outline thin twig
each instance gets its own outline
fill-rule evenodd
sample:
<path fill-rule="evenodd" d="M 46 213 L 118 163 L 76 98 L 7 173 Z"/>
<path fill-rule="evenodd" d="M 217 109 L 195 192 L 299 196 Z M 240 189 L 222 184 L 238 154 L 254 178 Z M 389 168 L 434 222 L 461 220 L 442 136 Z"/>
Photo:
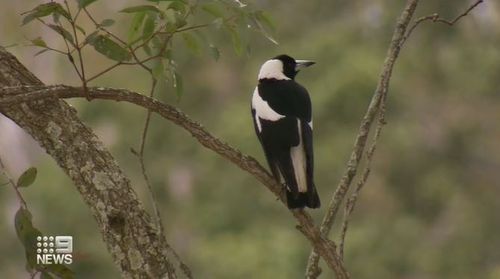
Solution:
<path fill-rule="evenodd" d="M 453 26 L 456 23 L 462 18 L 466 16 L 475 8 L 480 4 L 484 2 L 484 0 L 477 0 L 476 2 L 471 5 L 461 14 L 457 16 L 452 20 L 448 20 L 441 18 L 439 14 L 438 13 L 434 13 L 434 14 L 421 17 L 415 20 L 411 27 L 409 29 L 401 43 L 402 46 L 410 36 L 417 26 L 419 26 L 422 22 L 429 21 L 441 23 L 445 24 L 449 26 Z"/>
<path fill-rule="evenodd" d="M 158 235 L 165 236 L 164 226 L 163 225 L 160 211 L 158 205 L 158 203 L 155 197 L 151 183 L 148 176 L 144 161 L 144 157 L 145 147 L 147 136 L 149 129 L 150 122 L 152 111 L 148 108 L 147 114 L 142 133 L 139 153 L 137 154 L 140 164 L 142 174 L 148 190 L 155 215 L 157 227 Z M 192 273 L 188 266 L 182 261 L 180 257 L 174 249 L 166 242 L 166 246 L 169 251 L 174 257 L 179 264 L 180 268 L 189 279 L 193 278 Z M 157 85 L 157 80 L 153 77 L 149 97 L 152 98 L 154 97 L 154 92 Z"/>
<path fill-rule="evenodd" d="M 148 109 L 146 118 L 144 126 L 141 137 L 140 150 L 138 154 L 138 158 L 140 163 L 142 174 L 145 181 L 148 189 L 155 214 L 159 233 L 163 235 L 164 231 L 164 227 L 161 221 L 161 217 L 153 191 L 149 178 L 147 174 L 144 162 L 144 153 L 146 140 L 150 122 L 151 115 L 152 111 Z M 155 89 L 157 84 L 157 80 L 153 78 L 150 92 L 149 96 L 153 99 Z"/>
<path fill-rule="evenodd" d="M 67 56 L 67 53 L 63 51 L 47 46 L 45 46 L 42 48 L 53 51 L 60 54 Z M 33 45 L 26 45 L 29 46 L 35 46 Z"/>
<path fill-rule="evenodd" d="M 65 54 L 72 65 L 80 80 L 83 78 L 77 67 L 71 54 L 73 51 L 69 46 L 69 45 L 66 39 L 63 35 L 62 33 L 55 32 L 58 33 L 60 35 L 64 42 L 67 50 L 64 54 Z M 51 29 L 52 29 L 46 22 L 39 18 L 35 18 L 45 26 Z M 61 29 L 62 30 L 63 28 L 59 21 L 57 24 Z"/>
<path fill-rule="evenodd" d="M 116 63 L 104 69 L 96 74 L 92 76 L 87 79 L 87 82 L 89 82 L 101 76 L 115 68 L 121 65 L 135 65 L 135 63 L 129 63 L 123 62 L 119 61 L 121 62 L 116 62 Z"/>
<path fill-rule="evenodd" d="M 372 144 L 366 154 L 366 164 L 363 172 L 362 177 L 358 182 L 354 191 L 351 196 L 347 201 L 344 210 L 344 219 L 342 225 L 339 246 L 339 254 L 341 258 L 344 258 L 344 252 L 345 240 L 351 215 L 354 209 L 361 191 L 365 185 L 371 172 L 371 166 L 375 152 L 377 144 L 381 134 L 382 129 L 386 123 L 385 119 L 387 94 L 384 94 L 381 99 L 378 119 L 376 128 L 375 133 L 372 140 Z"/>
<path fill-rule="evenodd" d="M 13 180 L 8 174 L 5 166 L 0 155 L 0 167 L 3 174 L 8 180 L 8 184 L 10 184 L 14 190 L 21 205 L 24 209 L 28 209 L 27 204 L 19 190 L 16 184 Z"/>
<path fill-rule="evenodd" d="M 77 52 L 80 66 L 82 87 L 87 94 L 86 100 L 91 101 L 91 97 L 88 93 L 87 86 L 87 81 L 85 76 L 85 72 L 83 58 L 82 52 L 80 46 L 79 47 L 78 37 L 75 26 L 76 24 L 72 18 L 71 11 L 68 4 L 66 0 L 64 0 L 64 3 L 67 11 L 70 17 L 68 20 L 72 28 L 74 38 L 75 42 L 75 48 Z M 68 53 L 69 57 L 72 54 Z M 75 19 L 76 21 L 76 16 Z"/>
<path fill-rule="evenodd" d="M 127 45 L 128 44 L 124 41 L 118 36 L 108 30 L 99 24 L 90 13 L 91 12 L 88 12 L 87 8 L 84 7 L 83 9 L 86 14 L 89 18 L 94 24 L 97 29 L 104 31 L 104 32 L 112 37 L 122 44 L 122 45 L 126 47 Z"/>

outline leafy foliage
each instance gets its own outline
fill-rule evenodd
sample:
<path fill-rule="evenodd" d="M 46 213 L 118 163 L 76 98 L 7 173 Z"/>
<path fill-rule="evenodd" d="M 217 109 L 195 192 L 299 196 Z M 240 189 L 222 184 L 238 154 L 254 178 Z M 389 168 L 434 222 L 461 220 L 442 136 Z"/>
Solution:
<path fill-rule="evenodd" d="M 178 97 L 182 96 L 182 76 L 176 68 L 175 58 L 172 54 L 174 45 L 173 41 L 179 34 L 186 47 L 194 54 L 198 55 L 207 54 L 217 61 L 221 54 L 218 48 L 205 35 L 209 34 L 210 29 L 225 31 L 233 44 L 233 48 L 236 54 L 242 55 L 249 46 L 240 33 L 244 30 L 250 29 L 258 31 L 275 44 L 276 42 L 269 33 L 275 28 L 269 17 L 263 11 L 254 9 L 250 6 L 237 1 L 224 1 L 216 0 L 200 3 L 191 3 L 181 0 L 147 0 L 145 4 L 126 7 L 118 12 L 131 15 L 127 39 L 120 38 L 106 28 L 115 25 L 115 20 L 110 17 L 99 22 L 95 20 L 87 8 L 97 0 L 78 0 L 77 12 L 71 12 L 69 5 L 63 7 L 60 3 L 51 2 L 39 5 L 27 13 L 23 20 L 23 24 L 27 24 L 38 18 L 41 23 L 59 34 L 68 45 L 67 50 L 58 50 L 50 47 L 42 37 L 32 38 L 31 43 L 35 46 L 43 48 L 37 55 L 49 51 L 65 54 L 73 65 L 84 86 L 93 79 L 107 72 L 111 69 L 125 63 L 139 66 L 149 71 L 155 79 L 161 78 L 165 82 L 170 81 Z M 117 63 L 111 67 L 85 80 L 84 65 L 87 62 L 81 59 L 81 51 L 88 45 L 93 46 L 94 50 Z M 95 23 L 95 28 L 86 37 L 86 31 L 77 24 L 79 13 L 85 13 Z M 208 22 L 202 23 L 190 23 L 194 15 L 199 10 L 203 12 Z M 161 67 L 152 68 L 149 62 L 162 59 Z M 40 20 L 52 14 L 53 24 Z M 73 31 L 67 29 L 66 25 L 59 20 L 62 15 Z M 73 53 L 77 51 L 79 61 L 75 61 Z M 76 31 L 77 29 L 85 38 L 80 38 Z"/>
<path fill-rule="evenodd" d="M 39 19 L 45 17 L 49 15 L 61 15 L 67 19 L 71 19 L 69 14 L 59 3 L 51 2 L 50 3 L 42 4 L 36 7 L 32 10 L 24 14 L 26 14 L 26 15 L 23 19 L 22 24 L 24 25 L 36 19 Z"/>

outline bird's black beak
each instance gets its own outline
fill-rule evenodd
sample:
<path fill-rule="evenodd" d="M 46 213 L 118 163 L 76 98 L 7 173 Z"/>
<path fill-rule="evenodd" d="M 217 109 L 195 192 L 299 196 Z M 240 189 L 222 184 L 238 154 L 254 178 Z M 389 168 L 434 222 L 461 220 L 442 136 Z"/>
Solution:
<path fill-rule="evenodd" d="M 297 72 L 304 68 L 308 67 L 314 64 L 315 64 L 315 62 L 307 60 L 296 60 L 296 65 L 295 69 Z"/>

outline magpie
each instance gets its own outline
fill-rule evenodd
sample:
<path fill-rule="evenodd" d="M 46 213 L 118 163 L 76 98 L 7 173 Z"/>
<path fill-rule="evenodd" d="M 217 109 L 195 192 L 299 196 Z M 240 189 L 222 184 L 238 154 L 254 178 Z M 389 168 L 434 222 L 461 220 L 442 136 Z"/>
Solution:
<path fill-rule="evenodd" d="M 315 62 L 304 60 L 298 60 L 283 54 L 266 61 L 261 67 L 258 76 L 258 84 L 253 93 L 251 109 L 255 131 L 263 149 L 271 171 L 275 179 L 280 183 L 284 182 L 285 186 L 288 207 L 292 209 L 308 207 L 313 208 L 320 208 L 320 201 L 313 180 L 313 156 L 312 111 L 310 98 L 306 89 L 293 79 L 301 69 L 315 64 Z"/>

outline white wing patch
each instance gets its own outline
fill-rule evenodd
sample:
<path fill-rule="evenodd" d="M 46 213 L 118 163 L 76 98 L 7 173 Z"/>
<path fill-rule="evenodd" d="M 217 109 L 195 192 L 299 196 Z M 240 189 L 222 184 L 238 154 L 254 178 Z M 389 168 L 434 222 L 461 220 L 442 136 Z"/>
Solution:
<path fill-rule="evenodd" d="M 258 92 L 258 88 L 257 87 L 254 91 L 252 98 L 252 107 L 255 111 L 255 119 L 259 132 L 263 131 L 262 130 L 260 119 L 268 120 L 272 121 L 276 121 L 286 116 L 280 114 L 276 112 L 271 108 L 267 102 L 262 99 Z"/>
<path fill-rule="evenodd" d="M 299 142 L 298 146 L 292 147 L 290 151 L 295 176 L 297 183 L 299 193 L 300 192 L 307 192 L 306 166 L 306 162 L 305 153 L 302 136 L 301 125 L 301 120 L 297 119 L 298 126 Z"/>
<path fill-rule="evenodd" d="M 290 80 L 291 79 L 284 75 L 283 70 L 283 62 L 277 59 L 272 59 L 267 61 L 261 66 L 258 76 L 258 80 L 265 79 Z"/>

